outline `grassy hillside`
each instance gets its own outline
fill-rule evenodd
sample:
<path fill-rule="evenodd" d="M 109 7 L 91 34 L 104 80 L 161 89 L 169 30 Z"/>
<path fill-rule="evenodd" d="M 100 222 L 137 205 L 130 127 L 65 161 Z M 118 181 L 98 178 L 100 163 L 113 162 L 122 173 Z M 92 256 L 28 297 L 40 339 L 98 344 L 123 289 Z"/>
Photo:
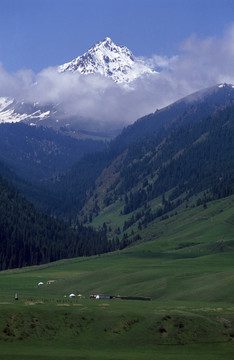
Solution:
<path fill-rule="evenodd" d="M 219 301 L 226 301 L 226 294 L 217 288 L 227 287 L 231 297 L 233 289 L 229 287 L 229 281 L 232 281 L 234 240 L 234 196 L 226 199 L 212 202 L 205 211 L 202 206 L 182 212 L 179 216 L 172 217 L 142 231 L 141 235 L 145 241 L 121 251 L 100 255 L 93 257 L 69 259 L 36 267 L 1 272 L 1 296 L 8 296 L 8 286 L 23 296 L 29 296 L 39 298 L 50 296 L 61 298 L 71 292 L 80 293 L 87 296 L 93 292 L 136 296 L 150 296 L 155 300 L 173 300 Z M 50 288 L 46 286 L 40 287 L 36 286 L 39 281 L 45 282 L 51 278 L 57 281 Z M 194 286 L 194 281 L 196 281 L 196 292 Z M 210 290 L 205 289 L 209 285 Z"/>
<path fill-rule="evenodd" d="M 234 351 L 234 298 L 233 282 L 234 278 L 233 259 L 234 239 L 234 196 L 210 203 L 208 208 L 198 207 L 180 213 L 142 231 L 142 236 L 146 241 L 122 251 L 88 258 L 79 258 L 61 261 L 41 266 L 0 272 L 0 353 L 7 359 L 29 359 L 141 359 L 143 355 L 145 359 L 213 359 L 233 359 Z M 91 293 L 102 293 L 126 296 L 150 296 L 153 301 L 115 300 L 93 300 L 88 298 Z M 82 294 L 85 298 L 68 299 L 68 295 L 72 292 Z M 50 285 L 45 284 L 49 280 L 57 280 Z M 14 300 L 15 293 L 19 295 L 19 301 Z M 41 280 L 45 285 L 37 286 Z"/>

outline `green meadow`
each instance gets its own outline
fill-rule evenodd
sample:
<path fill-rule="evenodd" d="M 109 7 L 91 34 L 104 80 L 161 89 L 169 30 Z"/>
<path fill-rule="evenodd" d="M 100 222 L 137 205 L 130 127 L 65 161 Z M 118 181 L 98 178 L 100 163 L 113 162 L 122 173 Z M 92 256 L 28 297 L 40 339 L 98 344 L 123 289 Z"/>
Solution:
<path fill-rule="evenodd" d="M 21 360 L 36 359 L 129 359 L 189 360 L 234 359 L 234 196 L 208 204 L 207 209 L 196 207 L 181 212 L 177 215 L 152 225 L 141 231 L 142 242 L 121 251 L 87 258 L 70 259 L 44 265 L 0 272 L 0 354 L 2 359 L 17 359 Z M 151 301 L 107 299 L 89 299 L 91 293 L 127 296 L 142 296 L 151 297 Z M 81 294 L 82 298 L 69 299 L 69 293 Z M 55 280 L 48 286 L 47 280 Z M 14 300 L 17 292 L 18 300 Z M 39 281 L 45 284 L 38 285 Z"/>

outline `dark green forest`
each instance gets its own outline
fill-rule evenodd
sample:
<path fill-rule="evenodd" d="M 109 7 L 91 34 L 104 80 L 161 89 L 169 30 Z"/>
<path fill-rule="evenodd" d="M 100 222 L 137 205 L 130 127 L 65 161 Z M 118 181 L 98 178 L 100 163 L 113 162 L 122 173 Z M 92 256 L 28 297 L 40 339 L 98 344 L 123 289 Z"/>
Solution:
<path fill-rule="evenodd" d="M 97 232 L 90 227 L 77 226 L 75 230 L 70 229 L 63 221 L 54 219 L 38 211 L 4 179 L 0 175 L 0 270 L 39 264 L 46 263 L 60 259 L 81 256 L 87 256 L 107 252 L 115 249 L 115 245 L 112 241 L 107 241 L 105 233 L 101 231 Z"/>

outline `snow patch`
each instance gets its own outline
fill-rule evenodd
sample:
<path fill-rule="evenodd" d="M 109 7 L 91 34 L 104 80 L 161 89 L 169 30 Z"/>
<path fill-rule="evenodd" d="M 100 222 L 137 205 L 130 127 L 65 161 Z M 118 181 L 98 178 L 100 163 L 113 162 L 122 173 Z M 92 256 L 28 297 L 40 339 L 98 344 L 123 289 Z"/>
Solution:
<path fill-rule="evenodd" d="M 219 88 L 230 87 L 234 88 L 234 85 L 232 84 L 222 83 L 218 85 Z"/>
<path fill-rule="evenodd" d="M 16 123 L 18 122 L 31 120 L 38 121 L 44 120 L 50 116 L 50 110 L 44 111 L 44 112 L 39 109 L 35 111 L 30 110 L 27 112 L 22 112 L 22 113 L 17 110 L 18 103 L 13 99 L 4 97 L 0 97 L 0 123 Z M 25 105 L 22 101 L 20 105 Z M 29 123 L 32 125 L 32 122 Z"/>

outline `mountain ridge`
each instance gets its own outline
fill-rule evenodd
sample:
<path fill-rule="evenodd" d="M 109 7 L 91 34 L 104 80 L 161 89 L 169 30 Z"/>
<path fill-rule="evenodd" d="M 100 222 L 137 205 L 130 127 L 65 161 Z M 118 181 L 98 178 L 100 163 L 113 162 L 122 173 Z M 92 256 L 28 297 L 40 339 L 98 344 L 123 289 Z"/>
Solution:
<path fill-rule="evenodd" d="M 183 123 L 190 122 L 196 122 L 202 117 L 207 116 L 220 108 L 230 105 L 234 102 L 234 84 L 220 83 L 213 86 L 197 91 L 182 98 L 163 108 L 157 110 L 153 113 L 144 116 L 138 119 L 131 125 L 123 129 L 122 133 L 117 136 L 115 141 L 120 138 L 122 142 L 127 138 L 127 142 L 133 142 L 145 136 L 150 136 L 159 131 L 167 131 L 174 127 L 174 128 L 179 126 Z"/>

